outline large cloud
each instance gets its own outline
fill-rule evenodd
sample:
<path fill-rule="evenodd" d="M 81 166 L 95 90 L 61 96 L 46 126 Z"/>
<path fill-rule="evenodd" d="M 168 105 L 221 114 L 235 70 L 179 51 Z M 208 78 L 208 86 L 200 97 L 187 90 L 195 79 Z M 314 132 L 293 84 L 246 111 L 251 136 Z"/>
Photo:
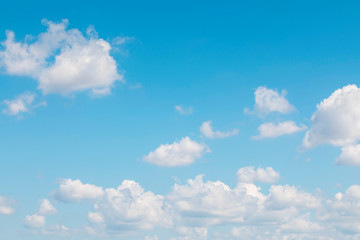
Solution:
<path fill-rule="evenodd" d="M 360 138 L 360 89 L 355 85 L 348 85 L 334 92 L 327 98 L 317 105 L 317 111 L 312 115 L 311 122 L 311 128 L 306 133 L 306 135 L 303 141 L 303 146 L 306 148 L 310 148 L 322 144 L 331 144 L 337 146 L 343 146 L 356 143 Z"/>
<path fill-rule="evenodd" d="M 183 137 L 180 141 L 169 144 L 163 144 L 153 151 L 144 157 L 144 160 L 150 163 L 160 166 L 164 166 L 171 167 L 188 165 L 193 163 L 197 159 L 201 157 L 207 151 L 209 151 L 208 147 L 204 144 L 202 144 L 192 140 L 188 137 Z"/>
<path fill-rule="evenodd" d="M 360 217 L 360 186 L 356 185 L 351 186 L 342 193 L 338 193 L 333 197 L 324 197 L 319 190 L 312 193 L 301 190 L 297 187 L 288 185 L 273 185 L 263 192 L 260 187 L 251 182 L 258 178 L 266 182 L 272 182 L 278 178 L 276 172 L 271 168 L 260 168 L 263 172 L 242 167 L 239 172 L 249 180 L 240 180 L 236 186 L 232 187 L 220 181 L 204 181 L 201 175 L 189 180 L 183 184 L 177 183 L 168 194 L 160 195 L 143 189 L 137 182 L 130 180 L 125 180 L 116 188 L 104 188 L 104 193 L 94 198 L 94 207 L 88 214 L 89 223 L 86 229 L 88 233 L 100 236 L 116 237 L 127 239 L 131 236 L 139 239 L 156 235 L 164 230 L 171 235 L 169 239 L 177 240 L 234 239 L 261 239 L 265 240 L 292 239 L 348 239 L 358 239 L 360 235 L 359 221 Z M 30 222 L 35 222 L 32 226 L 46 228 L 42 222 L 42 218 L 33 215 L 28 217 Z M 227 229 L 225 233 L 215 232 L 220 229 Z M 79 198 L 79 201 L 85 201 L 89 198 Z M 229 227 L 233 228 L 232 233 L 228 231 Z M 98 188 L 103 188 L 93 185 Z"/>
<path fill-rule="evenodd" d="M 16 42 L 14 32 L 10 31 L 6 33 L 7 39 L 2 43 L 3 49 L 0 53 L 0 63 L 5 69 L 8 74 L 13 75 L 28 76 L 36 79 L 39 83 L 39 88 L 44 94 L 53 93 L 68 94 L 76 91 L 91 90 L 93 94 L 98 95 L 108 94 L 115 81 L 123 81 L 123 76 L 118 73 L 115 60 L 110 55 L 111 46 L 108 42 L 98 37 L 93 27 L 89 27 L 85 37 L 78 29 L 67 29 L 68 21 L 64 20 L 59 23 L 55 23 L 45 20 L 42 23 L 47 26 L 47 31 L 40 34 L 32 42 L 26 39 L 22 42 Z"/>

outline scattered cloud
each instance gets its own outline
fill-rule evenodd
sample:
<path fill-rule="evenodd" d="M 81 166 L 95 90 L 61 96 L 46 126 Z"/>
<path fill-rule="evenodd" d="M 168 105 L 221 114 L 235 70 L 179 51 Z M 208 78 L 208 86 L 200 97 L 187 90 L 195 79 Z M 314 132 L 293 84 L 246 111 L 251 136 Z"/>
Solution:
<path fill-rule="evenodd" d="M 60 184 L 60 185 L 59 189 L 54 192 L 53 191 L 53 196 L 58 200 L 65 202 L 73 202 L 85 200 L 94 200 L 104 195 L 104 191 L 103 188 L 95 186 L 96 185 L 87 184 L 83 184 L 80 180 L 64 179 Z"/>
<path fill-rule="evenodd" d="M 268 113 L 274 112 L 278 112 L 282 114 L 287 114 L 295 110 L 295 107 L 289 103 L 285 97 L 286 96 L 286 92 L 284 89 L 280 94 L 279 92 L 275 90 L 269 89 L 263 86 L 259 86 L 255 91 L 255 110 L 258 114 L 263 115 L 270 114 Z M 248 109 L 244 109 L 245 113 L 247 113 L 250 111 Z"/>
<path fill-rule="evenodd" d="M 40 206 L 38 212 L 39 214 L 44 215 L 52 215 L 57 213 L 57 210 L 56 209 L 51 203 L 48 199 L 43 199 L 40 204 Z"/>
<path fill-rule="evenodd" d="M 108 42 L 98 37 L 94 28 L 90 26 L 85 37 L 78 29 L 67 29 L 68 21 L 64 20 L 59 23 L 43 20 L 43 24 L 47 27 L 47 31 L 40 34 L 31 42 L 26 39 L 22 42 L 16 42 L 14 32 L 10 31 L 6 32 L 6 40 L 2 42 L 4 50 L 0 52 L 0 63 L 9 75 L 27 76 L 37 80 L 39 84 L 38 88 L 42 90 L 43 94 L 58 93 L 65 95 L 75 92 L 89 90 L 95 95 L 104 95 L 110 93 L 110 90 L 116 81 L 124 82 L 123 75 L 119 74 L 115 61 L 110 54 L 111 45 Z"/>
<path fill-rule="evenodd" d="M 256 169 L 252 166 L 248 166 L 250 167 L 245 167 L 241 168 L 238 170 L 237 175 L 238 183 L 251 183 L 258 182 L 269 183 L 273 183 L 278 181 L 280 177 L 280 174 L 270 167 L 265 168 L 265 169 L 260 167 Z"/>
<path fill-rule="evenodd" d="M 15 98 L 11 100 L 4 100 L 2 103 L 7 106 L 6 107 L 2 112 L 3 114 L 12 115 L 19 115 L 19 114 L 31 111 L 31 110 L 41 106 L 46 106 L 46 102 L 43 102 L 35 104 L 34 103 L 36 96 L 36 94 L 32 93 L 26 91 L 22 94 L 19 95 Z"/>
<path fill-rule="evenodd" d="M 46 222 L 45 221 L 45 217 L 41 215 L 35 214 L 31 215 L 27 215 L 24 220 L 25 226 L 32 228 L 39 228 L 44 227 Z"/>
<path fill-rule="evenodd" d="M 176 104 L 175 109 L 180 115 L 189 115 L 193 114 L 194 110 L 193 111 L 193 107 L 189 106 L 191 107 L 185 107 L 178 105 L 177 106 Z"/>
<path fill-rule="evenodd" d="M 213 131 L 211 124 L 213 122 L 209 121 L 205 121 L 207 122 L 203 122 L 200 128 L 200 131 L 203 136 L 207 138 L 213 139 L 218 138 L 225 138 L 233 136 L 238 134 L 239 132 L 239 130 L 238 129 L 234 129 L 231 131 L 225 132 L 217 131 Z"/>
<path fill-rule="evenodd" d="M 70 233 L 70 229 L 67 227 L 61 224 L 56 224 L 46 227 L 44 227 L 41 231 L 41 232 L 43 235 L 60 236 L 64 236 L 69 234 Z"/>
<path fill-rule="evenodd" d="M 10 199 L 6 199 L 5 197 L 0 196 L 0 215 L 10 215 L 14 213 L 15 211 L 16 210 L 12 207 L 11 206 L 12 201 Z"/>
<path fill-rule="evenodd" d="M 275 138 L 284 135 L 292 134 L 297 132 L 306 130 L 307 128 L 306 126 L 302 124 L 298 126 L 294 121 L 284 121 L 286 122 L 281 122 L 277 124 L 271 123 L 265 123 L 261 124 L 258 128 L 259 134 L 258 136 L 254 136 L 251 138 L 259 140 L 266 138 Z"/>
<path fill-rule="evenodd" d="M 206 145 L 192 140 L 188 137 L 183 137 L 180 141 L 169 144 L 162 144 L 155 150 L 144 157 L 144 160 L 150 163 L 160 166 L 174 167 L 177 166 L 183 166 L 191 164 L 197 159 L 202 157 L 204 153 L 210 151 Z"/>

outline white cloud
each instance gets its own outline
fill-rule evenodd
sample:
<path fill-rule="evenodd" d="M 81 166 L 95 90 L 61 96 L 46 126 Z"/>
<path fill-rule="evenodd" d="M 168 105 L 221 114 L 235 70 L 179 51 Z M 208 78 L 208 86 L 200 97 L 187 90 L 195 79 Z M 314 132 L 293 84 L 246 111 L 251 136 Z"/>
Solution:
<path fill-rule="evenodd" d="M 295 110 L 294 106 L 293 106 L 285 99 L 286 91 L 282 91 L 282 93 L 281 94 L 274 90 L 266 88 L 267 87 L 259 86 L 255 91 L 255 110 L 260 114 L 268 114 L 272 112 L 278 112 L 284 114 L 290 113 L 291 112 Z"/>
<path fill-rule="evenodd" d="M 273 185 L 270 189 L 267 198 L 266 205 L 271 209 L 282 209 L 288 207 L 294 207 L 300 209 L 310 209 L 319 207 L 321 203 L 321 198 L 312 194 L 301 191 L 296 188 L 297 187 L 286 185 Z"/>
<path fill-rule="evenodd" d="M 33 228 L 40 228 L 44 226 L 45 226 L 45 217 L 41 215 L 34 214 L 32 215 L 27 215 L 24 220 L 25 226 Z"/>
<path fill-rule="evenodd" d="M 1 196 L 0 197 L 0 215 L 10 215 L 14 213 L 15 211 L 15 209 L 10 206 L 11 204 L 11 200 L 5 198 Z"/>
<path fill-rule="evenodd" d="M 59 189 L 54 192 L 53 194 L 55 198 L 61 201 L 67 202 L 71 202 L 85 200 L 94 200 L 99 198 L 103 196 L 104 192 L 103 188 L 94 185 L 88 184 L 83 184 L 80 180 L 64 179 L 61 183 Z"/>
<path fill-rule="evenodd" d="M 146 192 L 139 184 L 131 180 L 125 180 L 116 188 L 109 188 L 105 189 L 105 195 L 94 204 L 94 211 L 88 214 L 89 219 L 92 224 L 91 228 L 94 233 L 99 235 L 103 235 L 109 232 L 117 233 L 126 232 L 130 232 L 142 229 L 150 230 L 157 226 L 163 226 L 161 227 L 171 226 L 172 220 L 164 205 L 164 197 L 160 195 L 157 195 L 149 191 Z"/>
<path fill-rule="evenodd" d="M 164 166 L 171 167 L 188 165 L 193 163 L 196 159 L 201 158 L 204 153 L 209 150 L 207 146 L 192 140 L 188 137 L 183 137 L 180 141 L 169 144 L 162 144 L 155 150 L 144 157 L 144 160 L 150 163 L 160 166 Z"/>
<path fill-rule="evenodd" d="M 38 212 L 39 214 L 44 215 L 52 215 L 57 213 L 57 212 L 56 208 L 52 205 L 48 199 L 43 199 L 40 204 L 40 206 Z"/>
<path fill-rule="evenodd" d="M 179 105 L 176 105 L 175 108 L 176 112 L 177 110 L 179 114 L 184 115 L 190 115 L 194 113 L 192 112 L 194 112 L 192 107 L 191 106 L 189 107 L 183 107 Z"/>
<path fill-rule="evenodd" d="M 159 195 L 149 191 L 145 191 L 137 182 L 130 180 L 126 180 L 116 188 L 104 188 L 104 194 L 94 199 L 94 208 L 88 213 L 89 225 L 85 227 L 88 233 L 102 237 L 119 237 L 136 236 L 137 238 L 156 239 L 156 231 L 170 231 L 174 233 L 168 238 L 174 240 L 236 239 L 240 238 L 246 240 L 311 239 L 316 240 L 343 239 L 347 240 L 356 239 L 360 236 L 360 186 L 356 185 L 351 186 L 343 193 L 338 193 L 333 197 L 323 199 L 319 191 L 310 193 L 289 185 L 272 185 L 266 194 L 262 192 L 260 187 L 250 182 L 253 180 L 241 181 L 233 188 L 220 181 L 204 181 L 201 175 L 189 180 L 184 184 L 175 184 L 172 190 L 164 195 Z M 239 172 L 245 172 L 249 177 L 244 179 L 259 178 L 269 182 L 278 177 L 268 168 L 263 169 L 263 173 L 257 174 L 255 169 L 248 174 L 242 167 Z M 219 229 L 226 229 L 227 233 L 222 235 Z M 228 232 L 228 227 L 233 227 L 232 234 Z"/>
<path fill-rule="evenodd" d="M 237 178 L 239 183 L 250 183 L 257 182 L 272 183 L 276 182 L 280 178 L 280 174 L 270 167 L 265 168 L 260 168 L 260 167 L 255 170 L 253 166 L 248 166 L 250 167 L 244 167 L 239 169 L 237 173 Z"/>
<path fill-rule="evenodd" d="M 296 123 L 292 121 L 284 121 L 286 122 L 281 122 L 277 124 L 271 123 L 267 123 L 261 124 L 258 128 L 259 134 L 258 136 L 254 136 L 253 139 L 258 139 L 258 140 L 266 138 L 275 138 L 284 135 L 292 134 L 307 129 L 307 127 L 301 124 L 300 126 L 296 125 Z"/>
<path fill-rule="evenodd" d="M 53 93 L 58 93 L 66 95 L 76 91 L 91 90 L 93 94 L 98 95 L 108 94 L 115 81 L 123 81 L 123 76 L 118 73 L 115 60 L 110 55 L 110 51 L 111 47 L 109 43 L 98 37 L 93 27 L 89 26 L 86 37 L 77 29 L 67 29 L 68 21 L 64 20 L 59 23 L 55 23 L 45 20 L 42 23 L 47 26 L 47 31 L 40 34 L 31 42 L 28 41 L 20 42 L 15 41 L 15 34 L 11 31 L 6 31 L 7 39 L 2 43 L 4 50 L 0 52 L 0 63 L 10 75 L 19 75 L 32 77 L 39 82 L 39 88 L 44 94 Z"/>
<path fill-rule="evenodd" d="M 152 236 L 145 236 L 144 240 L 159 240 L 158 236 L 154 235 Z"/>
<path fill-rule="evenodd" d="M 61 224 L 55 224 L 48 227 L 43 228 L 41 231 L 42 234 L 44 235 L 59 236 L 63 236 L 68 235 L 70 231 L 69 228 Z"/>
<path fill-rule="evenodd" d="M 317 111 L 312 115 L 311 122 L 311 128 L 306 133 L 303 143 L 303 148 L 310 148 L 322 144 L 331 144 L 337 146 L 344 146 L 356 143 L 360 138 L 360 89 L 355 85 L 348 85 L 335 91 L 327 98 L 317 105 Z"/>
<path fill-rule="evenodd" d="M 340 165 L 345 165 L 360 166 L 360 144 L 356 144 L 358 145 L 350 145 L 342 147 L 342 151 L 341 155 L 337 158 L 336 163 Z"/>
<path fill-rule="evenodd" d="M 26 112 L 28 112 L 35 108 L 42 106 L 46 106 L 46 102 L 42 102 L 38 104 L 34 105 L 34 101 L 36 97 L 35 93 L 25 92 L 24 93 L 19 95 L 15 98 L 11 100 L 4 100 L 2 103 L 6 105 L 6 109 L 3 109 L 2 113 L 4 114 L 11 115 L 17 115 Z"/>
<path fill-rule="evenodd" d="M 281 225 L 280 227 L 282 231 L 286 232 L 305 233 L 312 232 L 316 232 L 324 229 L 323 228 L 321 225 L 310 221 L 310 215 L 308 212 L 307 214 L 297 217 L 286 223 Z"/>
<path fill-rule="evenodd" d="M 239 131 L 238 129 L 234 129 L 231 131 L 225 132 L 217 131 L 213 131 L 211 124 L 213 122 L 209 121 L 205 121 L 207 122 L 203 122 L 200 128 L 200 131 L 204 137 L 212 139 L 217 138 L 224 138 L 232 136 L 237 135 Z"/>

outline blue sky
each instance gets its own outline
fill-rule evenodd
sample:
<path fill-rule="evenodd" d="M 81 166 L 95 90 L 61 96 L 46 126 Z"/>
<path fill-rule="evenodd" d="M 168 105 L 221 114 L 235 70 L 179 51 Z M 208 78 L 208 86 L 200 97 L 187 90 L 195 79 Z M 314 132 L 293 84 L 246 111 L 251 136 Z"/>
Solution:
<path fill-rule="evenodd" d="M 63 1 L 57 4 L 46 1 L 8 1 L 0 4 L 0 129 L 0 161 L 0 234 L 6 240 L 31 239 L 142 239 L 146 240 L 283 239 L 360 239 L 360 187 L 359 178 L 360 154 L 360 111 L 359 67 L 360 63 L 359 4 L 355 2 L 326 1 L 290 3 L 286 1 L 232 1 L 214 2 L 202 1 L 156 2 L 134 1 Z"/>

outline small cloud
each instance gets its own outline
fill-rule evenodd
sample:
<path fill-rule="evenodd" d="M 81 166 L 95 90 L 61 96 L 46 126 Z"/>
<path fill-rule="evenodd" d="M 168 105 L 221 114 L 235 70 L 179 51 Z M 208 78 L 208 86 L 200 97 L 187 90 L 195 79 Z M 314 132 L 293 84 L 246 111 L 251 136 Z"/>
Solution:
<path fill-rule="evenodd" d="M 25 218 L 24 222 L 26 227 L 35 228 L 40 228 L 44 226 L 45 226 L 45 217 L 41 215 L 35 214 L 31 215 L 27 215 Z"/>
<path fill-rule="evenodd" d="M 200 131 L 203 136 L 207 138 L 213 139 L 218 138 L 225 138 L 233 136 L 238 134 L 239 132 L 239 130 L 238 129 L 234 129 L 231 131 L 225 132 L 217 131 L 213 131 L 211 124 L 211 121 L 206 121 L 205 123 L 204 121 L 200 128 Z"/>
<path fill-rule="evenodd" d="M 48 199 L 43 199 L 41 202 L 39 209 L 39 214 L 46 215 L 52 215 L 57 213 L 57 212 L 56 208 L 52 205 Z"/>
<path fill-rule="evenodd" d="M 160 166 L 166 166 L 168 167 L 183 166 L 191 164 L 197 159 L 201 157 L 206 152 L 210 152 L 209 148 L 205 145 L 192 140 L 188 137 L 183 137 L 180 141 L 169 144 L 163 144 L 153 151 L 144 157 L 144 161 Z"/>
<path fill-rule="evenodd" d="M 265 169 L 260 167 L 256 169 L 252 166 L 248 166 L 250 167 L 244 167 L 239 169 L 237 173 L 238 183 L 252 183 L 256 182 L 271 183 L 277 182 L 280 177 L 280 174 L 270 167 L 265 168 Z"/>
<path fill-rule="evenodd" d="M 256 89 L 254 94 L 255 96 L 255 111 L 260 115 L 264 115 L 268 114 L 272 112 L 278 112 L 282 114 L 287 114 L 295 110 L 295 107 L 289 103 L 285 97 L 287 93 L 284 89 L 280 94 L 277 90 L 269 89 L 263 86 L 261 86 Z M 244 113 L 248 114 L 252 113 L 248 108 L 244 108 Z"/>
<path fill-rule="evenodd" d="M 192 112 L 194 112 L 192 107 L 191 106 L 189 107 L 183 107 L 179 105 L 176 105 L 175 108 L 176 112 L 177 110 L 179 114 L 182 115 L 190 115 L 194 113 Z"/>
<path fill-rule="evenodd" d="M 306 126 L 301 124 L 300 126 L 296 125 L 296 123 L 292 121 L 287 121 L 276 124 L 272 123 L 265 123 L 263 124 L 258 127 L 259 134 L 258 136 L 254 136 L 251 138 L 258 140 L 260 140 L 266 138 L 275 138 L 284 135 L 292 134 L 297 132 L 306 130 L 307 128 Z"/>
<path fill-rule="evenodd" d="M 2 113 L 8 115 L 17 115 L 21 113 L 28 112 L 33 108 L 37 106 L 32 106 L 36 96 L 34 93 L 26 92 L 25 93 L 18 95 L 15 99 L 9 100 L 4 100 L 2 103 L 6 105 L 6 109 L 3 109 Z"/>

